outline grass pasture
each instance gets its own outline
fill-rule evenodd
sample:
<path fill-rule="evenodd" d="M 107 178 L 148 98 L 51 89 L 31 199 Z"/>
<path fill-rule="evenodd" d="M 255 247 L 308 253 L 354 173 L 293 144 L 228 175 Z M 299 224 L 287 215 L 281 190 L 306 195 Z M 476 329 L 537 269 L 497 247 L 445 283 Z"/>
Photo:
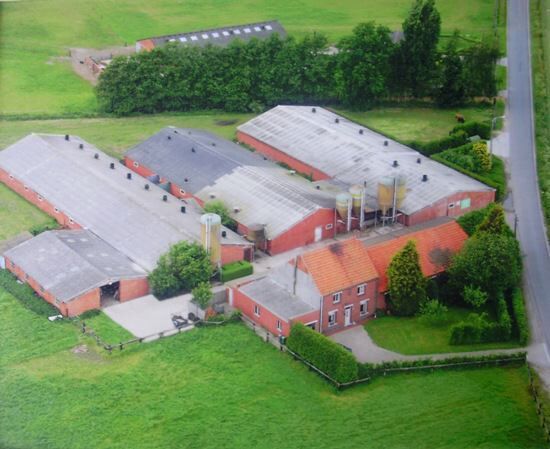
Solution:
<path fill-rule="evenodd" d="M 366 324 L 366 328 L 373 341 L 380 347 L 406 355 L 415 355 L 472 351 L 477 351 L 500 348 L 513 348 L 519 346 L 517 342 L 488 343 L 467 345 L 449 345 L 450 327 L 456 323 L 465 320 L 472 311 L 467 309 L 449 308 L 446 322 L 439 325 L 432 325 L 425 323 L 418 317 L 397 317 L 389 316 L 370 321 Z"/>
<path fill-rule="evenodd" d="M 153 2 L 144 0 L 96 0 L 92 2 L 65 0 L 0 2 L 2 25 L 0 29 L 0 114 L 46 114 L 55 115 L 97 111 L 97 106 L 92 87 L 73 73 L 67 58 L 69 47 L 98 48 L 128 44 L 132 45 L 140 38 L 198 29 L 272 19 L 279 19 L 290 34 L 298 37 L 313 31 L 326 33 L 332 42 L 349 33 L 358 22 L 374 20 L 394 30 L 399 29 L 411 5 L 412 0 L 342 0 L 336 3 L 329 0 L 278 1 L 256 0 L 237 2 L 228 0 L 188 1 L 157 0 Z M 494 0 L 438 0 L 437 6 L 442 16 L 442 33 L 449 36 L 458 27 L 466 38 L 477 39 L 492 32 Z"/>
<path fill-rule="evenodd" d="M 525 368 L 495 368 L 392 376 L 339 393 L 299 363 L 262 341 L 241 324 L 196 330 L 108 355 L 101 353 L 70 324 L 49 322 L 25 309 L 11 296 L 0 292 L 0 336 L 2 343 L 0 350 L 0 447 L 34 449 L 51 448 L 86 449 L 223 448 L 302 448 L 306 447 L 337 448 L 461 448 L 465 447 L 508 448 L 539 448 L 543 442 L 533 403 L 527 391 L 527 374 Z M 69 351 L 74 345 L 89 343 L 90 352 L 77 354 Z"/>

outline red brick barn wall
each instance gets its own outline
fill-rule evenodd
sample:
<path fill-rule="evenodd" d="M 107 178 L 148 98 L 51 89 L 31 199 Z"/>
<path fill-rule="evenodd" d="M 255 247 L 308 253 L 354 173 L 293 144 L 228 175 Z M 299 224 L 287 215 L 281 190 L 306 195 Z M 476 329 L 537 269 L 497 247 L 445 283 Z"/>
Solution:
<path fill-rule="evenodd" d="M 293 169 L 301 173 L 312 176 L 315 181 L 330 179 L 330 176 L 319 170 L 267 144 L 256 139 L 251 136 L 240 131 L 237 131 L 237 140 L 246 144 L 273 160 L 285 163 L 287 165 Z"/>
<path fill-rule="evenodd" d="M 275 335 L 283 335 L 288 336 L 290 329 L 290 323 L 274 314 L 267 309 L 253 301 L 253 300 L 242 292 L 237 287 L 233 289 L 233 306 L 241 311 L 247 317 L 258 325 L 264 328 Z M 256 304 L 260 310 L 260 314 L 259 316 L 254 313 L 254 307 Z M 282 323 L 282 331 L 277 330 L 277 319 Z"/>
<path fill-rule="evenodd" d="M 313 243 L 315 240 L 315 229 L 320 226 L 322 229 L 322 240 L 335 237 L 334 218 L 334 209 L 320 209 L 307 217 L 307 218 L 273 240 L 267 241 L 267 250 L 269 254 L 273 255 L 306 245 Z"/>
<path fill-rule="evenodd" d="M 241 245 L 222 245 L 221 252 L 221 261 L 222 265 L 242 260 L 252 261 L 253 257 L 253 246 Z"/>
<path fill-rule="evenodd" d="M 96 288 L 72 300 L 67 303 L 62 303 L 61 306 L 65 306 L 65 311 L 64 315 L 71 316 L 76 316 L 81 314 L 89 310 L 98 309 L 100 308 L 100 289 Z"/>
<path fill-rule="evenodd" d="M 432 205 L 417 212 L 409 216 L 404 217 L 401 221 L 410 226 L 426 222 L 436 218 L 446 216 L 457 217 L 473 210 L 482 208 L 495 201 L 495 191 L 484 191 L 482 192 L 460 192 L 440 200 Z M 470 198 L 470 207 L 463 209 L 460 206 L 460 201 Z M 454 206 L 449 208 L 452 203 Z"/>
<path fill-rule="evenodd" d="M 366 282 L 365 294 L 357 295 L 357 289 L 358 285 L 342 290 L 342 296 L 340 302 L 336 304 L 333 303 L 333 294 L 327 295 L 323 299 L 322 330 L 324 334 L 330 334 L 345 329 L 345 312 L 344 310 L 346 306 L 352 306 L 351 319 L 352 324 L 359 324 L 365 322 L 368 317 L 372 316 L 377 306 L 376 301 L 378 293 L 378 279 Z M 361 317 L 360 312 L 360 301 L 369 299 L 368 303 L 367 316 Z M 329 327 L 328 318 L 329 312 L 337 310 L 337 316 L 336 325 Z"/>
<path fill-rule="evenodd" d="M 56 209 L 56 207 L 31 189 L 27 187 L 21 182 L 15 178 L 11 178 L 7 172 L 0 168 L 0 182 L 1 182 L 40 209 L 55 219 L 63 227 L 71 229 L 80 229 L 82 228 L 78 223 L 72 222 L 70 217 L 61 211 Z"/>
<path fill-rule="evenodd" d="M 147 277 L 143 277 L 145 278 L 120 280 L 119 289 L 119 294 L 120 302 L 122 302 L 141 297 L 147 295 L 150 291 L 149 285 Z"/>

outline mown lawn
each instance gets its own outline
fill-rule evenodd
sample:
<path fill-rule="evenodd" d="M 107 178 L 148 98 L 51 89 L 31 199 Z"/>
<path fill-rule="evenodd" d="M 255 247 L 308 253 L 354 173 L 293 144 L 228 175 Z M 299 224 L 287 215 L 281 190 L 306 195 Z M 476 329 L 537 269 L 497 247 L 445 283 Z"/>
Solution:
<path fill-rule="evenodd" d="M 365 327 L 373 340 L 377 345 L 386 349 L 407 355 L 443 353 L 485 350 L 499 348 L 513 348 L 519 346 L 517 342 L 490 343 L 467 345 L 449 345 L 450 328 L 453 324 L 465 320 L 471 311 L 466 309 L 449 308 L 446 322 L 440 325 L 431 325 L 424 322 L 418 317 L 384 317 L 368 322 Z"/>
<path fill-rule="evenodd" d="M 31 227 L 55 222 L 49 216 L 11 190 L 7 188 L 4 184 L 0 183 L 0 241 L 11 238 L 24 231 L 28 231 Z"/>
<path fill-rule="evenodd" d="M 108 355 L 99 352 L 68 323 L 51 323 L 24 308 L 9 295 L 0 293 L 0 429 L 0 447 L 34 449 L 45 448 L 66 449 L 241 448 L 380 448 L 471 448 L 540 448 L 543 442 L 533 403 L 527 391 L 527 374 L 524 368 L 498 368 L 401 375 L 380 379 L 370 384 L 338 393 L 305 367 L 261 340 L 241 324 L 196 330 Z M 75 354 L 70 348 L 87 342 L 91 352 Z"/>
<path fill-rule="evenodd" d="M 491 117 L 491 110 L 489 106 L 480 105 L 451 109 L 420 107 L 381 107 L 368 111 L 363 112 L 341 111 L 348 117 L 399 141 L 408 142 L 415 140 L 422 142 L 438 139 L 447 136 L 453 127 L 457 125 L 455 113 L 462 113 L 467 121 L 489 121 Z"/>
<path fill-rule="evenodd" d="M 190 1 L 155 0 L 95 0 L 91 2 L 67 0 L 44 1 L 0 2 L 1 25 L 0 34 L 0 114 L 55 114 L 96 111 L 97 106 L 91 85 L 74 74 L 66 58 L 70 47 L 102 47 L 128 44 L 133 45 L 139 38 L 226 25 L 240 24 L 269 19 L 279 19 L 289 34 L 300 37 L 311 31 L 325 32 L 332 42 L 348 34 L 358 22 L 374 20 L 394 30 L 399 29 L 411 5 L 411 0 L 343 0 L 336 2 L 329 0 L 278 1 L 252 0 L 241 2 L 226 0 Z M 448 36 L 458 27 L 465 37 L 476 39 L 491 33 L 494 4 L 493 0 L 465 0 L 461 2 L 450 0 L 438 0 L 437 6 L 442 16 L 442 33 Z"/>

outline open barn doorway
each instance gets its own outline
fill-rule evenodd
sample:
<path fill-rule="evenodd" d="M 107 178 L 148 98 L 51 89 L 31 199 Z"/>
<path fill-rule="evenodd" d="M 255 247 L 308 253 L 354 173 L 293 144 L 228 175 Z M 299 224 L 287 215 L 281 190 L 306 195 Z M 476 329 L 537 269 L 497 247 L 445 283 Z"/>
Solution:
<path fill-rule="evenodd" d="M 119 291 L 120 287 L 120 282 L 118 281 L 102 286 L 100 289 L 100 300 L 102 308 L 120 303 L 120 295 Z"/>

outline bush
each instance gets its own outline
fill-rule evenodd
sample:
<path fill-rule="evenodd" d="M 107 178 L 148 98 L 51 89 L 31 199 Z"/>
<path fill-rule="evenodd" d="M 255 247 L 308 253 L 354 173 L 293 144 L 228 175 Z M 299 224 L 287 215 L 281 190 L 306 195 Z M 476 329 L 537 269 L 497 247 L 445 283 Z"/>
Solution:
<path fill-rule="evenodd" d="M 253 266 L 250 262 L 246 261 L 238 261 L 222 266 L 221 273 L 221 282 L 228 282 L 235 279 L 250 275 L 253 273 Z"/>
<path fill-rule="evenodd" d="M 289 336 L 287 340 L 287 347 L 292 351 L 296 353 L 323 372 L 336 381 L 340 383 L 350 382 L 357 379 L 358 375 L 358 365 L 354 356 L 349 352 L 336 343 L 319 333 L 309 328 L 301 323 L 296 323 L 292 328 Z"/>
<path fill-rule="evenodd" d="M 455 148 L 464 145 L 468 143 L 468 138 L 467 134 L 463 131 L 459 131 L 446 137 L 440 139 L 422 143 L 415 141 L 410 142 L 410 146 L 427 156 L 431 156 L 432 155 L 451 148 Z"/>
<path fill-rule="evenodd" d="M 461 131 L 465 132 L 468 137 L 476 136 L 476 135 L 480 136 L 483 140 L 489 140 L 491 137 L 491 128 L 489 124 L 481 122 L 474 121 L 470 121 L 465 123 L 457 125 L 451 130 L 450 135 Z"/>
<path fill-rule="evenodd" d="M 453 345 L 480 343 L 487 323 L 485 315 L 474 314 L 470 314 L 467 321 L 463 321 L 456 324 L 451 327 L 451 331 L 450 344 Z"/>
<path fill-rule="evenodd" d="M 488 214 L 495 205 L 496 204 L 492 203 L 485 207 L 485 208 L 469 212 L 461 216 L 457 220 L 458 224 L 460 225 L 469 236 L 472 236 L 476 231 L 479 226 L 485 219 Z"/>
<path fill-rule="evenodd" d="M 446 321 L 447 316 L 448 308 L 437 300 L 435 299 L 430 299 L 421 304 L 420 308 L 420 312 L 421 320 L 426 323 L 433 325 L 437 325 L 441 324 Z"/>
<path fill-rule="evenodd" d="M 2 269 L 0 272 L 0 287 L 4 289 L 22 303 L 25 307 L 38 315 L 47 316 L 56 315 L 60 313 L 58 309 L 37 295 L 31 287 L 27 284 L 20 284 L 15 276 L 11 274 L 8 270 Z"/>
<path fill-rule="evenodd" d="M 480 288 L 468 285 L 464 287 L 463 295 L 464 301 L 475 308 L 479 308 L 486 304 L 488 297 L 487 293 L 481 290 Z"/>
<path fill-rule="evenodd" d="M 529 341 L 529 328 L 523 295 L 523 294 L 520 288 L 515 288 L 512 298 L 513 317 L 514 329 L 514 335 L 518 338 L 520 345 L 526 345 Z"/>
<path fill-rule="evenodd" d="M 49 222 L 42 224 L 32 226 L 29 230 L 30 233 L 34 236 L 36 236 L 42 233 L 42 232 L 59 229 L 59 225 L 57 222 L 53 221 L 49 221 Z"/>
<path fill-rule="evenodd" d="M 209 201 L 205 203 L 203 208 L 205 212 L 209 213 L 213 213 L 219 215 L 221 219 L 222 225 L 223 225 L 232 230 L 235 231 L 237 230 L 237 224 L 235 220 L 231 218 L 229 211 L 226 205 L 220 200 L 216 200 L 212 201 Z"/>
<path fill-rule="evenodd" d="M 203 311 L 208 305 L 213 297 L 213 293 L 210 284 L 207 282 L 202 282 L 195 287 L 192 291 L 193 302 L 199 306 Z"/>
<path fill-rule="evenodd" d="M 490 171 L 492 167 L 492 160 L 486 142 L 482 141 L 473 143 L 472 148 L 472 156 L 474 160 L 475 164 L 475 171 L 477 172 L 486 173 Z"/>

